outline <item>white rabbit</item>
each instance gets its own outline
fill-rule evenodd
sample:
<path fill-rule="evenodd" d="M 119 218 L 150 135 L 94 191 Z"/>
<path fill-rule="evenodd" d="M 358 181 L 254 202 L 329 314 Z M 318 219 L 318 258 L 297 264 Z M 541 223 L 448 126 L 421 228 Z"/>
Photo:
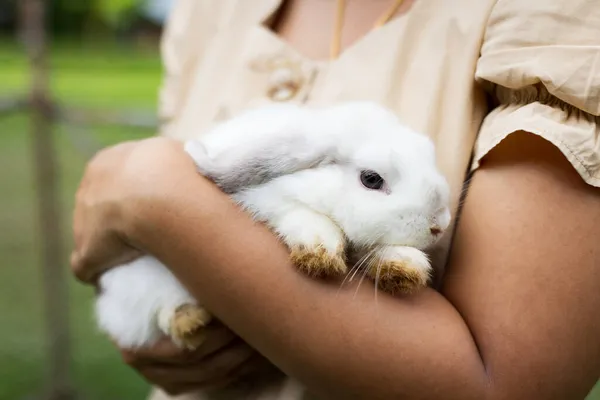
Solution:
<path fill-rule="evenodd" d="M 384 291 L 392 293 L 411 293 L 427 285 L 432 267 L 424 251 L 437 242 L 450 223 L 448 183 L 436 167 L 434 146 L 429 138 L 408 128 L 390 111 L 371 102 L 353 102 L 331 107 L 313 108 L 291 105 L 270 106 L 248 111 L 218 126 L 200 138 L 186 143 L 186 150 L 195 161 L 200 173 L 211 179 L 258 220 L 270 227 L 290 249 L 293 264 L 306 274 L 317 277 L 342 275 L 348 272 L 346 262 L 349 251 L 362 256 L 354 272 L 367 275 Z M 149 255 L 109 271 L 99 279 L 102 290 L 95 304 L 100 327 L 122 346 L 132 348 L 150 345 L 162 335 L 168 335 L 177 345 L 194 348 L 202 342 L 202 329 L 212 318 L 160 262 Z"/>

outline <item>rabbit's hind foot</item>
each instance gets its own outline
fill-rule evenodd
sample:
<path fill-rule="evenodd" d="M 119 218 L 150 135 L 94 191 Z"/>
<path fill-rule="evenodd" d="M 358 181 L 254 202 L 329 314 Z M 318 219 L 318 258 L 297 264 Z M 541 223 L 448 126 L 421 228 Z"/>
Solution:
<path fill-rule="evenodd" d="M 203 308 L 193 304 L 185 304 L 178 307 L 173 314 L 170 325 L 170 335 L 174 342 L 189 350 L 197 349 L 205 340 L 205 333 L 204 328 L 211 322 L 212 316 Z"/>

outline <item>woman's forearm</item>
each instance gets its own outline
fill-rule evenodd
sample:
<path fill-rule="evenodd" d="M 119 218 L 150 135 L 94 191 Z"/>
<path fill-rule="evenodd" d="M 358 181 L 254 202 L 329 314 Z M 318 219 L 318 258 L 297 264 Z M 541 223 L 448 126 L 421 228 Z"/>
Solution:
<path fill-rule="evenodd" d="M 263 226 L 255 223 L 223 194 L 205 180 L 200 178 L 182 183 L 180 193 L 165 200 L 138 205 L 132 236 L 140 246 L 163 261 L 202 303 L 222 321 L 289 375 L 298 378 L 313 392 L 332 398 L 408 398 L 481 399 L 487 383 L 485 370 L 469 330 L 457 311 L 442 296 L 431 290 L 410 298 L 392 298 L 379 292 L 376 299 L 372 283 L 365 282 L 358 288 L 345 285 L 340 291 L 340 284 L 326 284 L 305 277 L 293 269 L 284 246 Z"/>

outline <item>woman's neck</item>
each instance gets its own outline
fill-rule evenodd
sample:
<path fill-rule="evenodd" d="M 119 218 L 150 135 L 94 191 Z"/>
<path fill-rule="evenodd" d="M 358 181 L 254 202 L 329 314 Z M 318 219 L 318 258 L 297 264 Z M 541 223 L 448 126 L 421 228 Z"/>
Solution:
<path fill-rule="evenodd" d="M 331 39 L 334 31 L 337 8 L 337 0 L 283 0 L 281 8 L 276 23 L 273 28 L 278 35 L 301 53 L 310 58 L 320 60 L 329 58 Z M 394 4 L 395 0 L 345 0 L 345 8 L 341 44 L 341 52 L 353 43 L 372 30 L 376 21 Z M 396 15 L 409 8 L 413 0 L 405 0 L 405 4 L 401 6 Z"/>

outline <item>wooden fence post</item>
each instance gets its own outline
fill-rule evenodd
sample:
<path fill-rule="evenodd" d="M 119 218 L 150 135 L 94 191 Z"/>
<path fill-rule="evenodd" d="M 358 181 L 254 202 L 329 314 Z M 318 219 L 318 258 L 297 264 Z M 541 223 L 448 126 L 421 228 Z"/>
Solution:
<path fill-rule="evenodd" d="M 70 366 L 71 362 L 68 308 L 68 290 L 65 266 L 66 268 L 63 223 L 58 185 L 58 167 L 53 132 L 53 108 L 49 85 L 48 50 L 46 27 L 46 0 L 22 0 L 22 29 L 21 34 L 28 54 L 32 77 L 29 98 L 31 117 L 32 160 L 34 165 L 41 244 L 42 244 L 41 263 L 44 293 L 44 311 L 46 319 L 47 360 L 46 369 L 46 400 L 64 400 L 74 398 L 70 378 Z"/>

